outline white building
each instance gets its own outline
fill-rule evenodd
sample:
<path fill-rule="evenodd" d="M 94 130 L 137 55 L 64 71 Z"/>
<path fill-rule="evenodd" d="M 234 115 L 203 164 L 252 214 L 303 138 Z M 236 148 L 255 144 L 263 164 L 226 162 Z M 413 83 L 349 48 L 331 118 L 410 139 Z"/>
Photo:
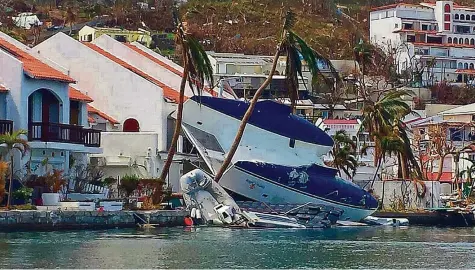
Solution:
<path fill-rule="evenodd" d="M 451 82 L 465 82 L 473 78 L 475 74 L 475 8 L 458 5 L 452 1 L 436 1 L 436 3 L 422 3 L 417 5 L 400 3 L 376 8 L 370 12 L 370 36 L 371 42 L 387 48 L 388 45 L 397 50 L 399 72 L 416 65 L 423 66 L 430 60 L 435 59 L 435 67 L 424 71 L 423 81 L 439 82 L 445 80 Z"/>
<path fill-rule="evenodd" d="M 14 167 L 23 175 L 27 172 L 24 168 L 27 164 L 32 173 L 40 175 L 46 172 L 42 162 L 47 159 L 49 164 L 54 168 L 63 170 L 66 175 L 70 169 L 70 163 L 73 159 L 77 165 L 87 163 L 87 155 L 101 153 L 100 144 L 101 135 L 99 130 L 88 129 L 87 105 L 92 99 L 71 86 L 76 81 L 70 76 L 65 74 L 49 65 L 47 60 L 32 55 L 32 51 L 24 45 L 10 37 L 0 32 L 0 81 L 2 86 L 0 90 L 0 133 L 21 129 L 29 131 L 27 138 L 31 149 L 28 155 L 22 159 L 17 154 Z"/>
<path fill-rule="evenodd" d="M 25 12 L 27 13 L 21 13 L 17 16 L 16 17 L 12 17 L 14 24 L 18 27 L 24 28 L 25 29 L 29 29 L 33 26 L 40 26 L 43 24 L 36 15 L 30 12 Z"/>
<path fill-rule="evenodd" d="M 158 177 L 165 159 L 174 129 L 174 122 L 169 115 L 175 110 L 178 99 L 182 68 L 158 55 L 139 44 L 127 44 L 119 42 L 106 35 L 101 36 L 91 43 L 81 43 L 64 34 L 59 33 L 34 48 L 35 53 L 47 56 L 50 60 L 63 66 L 67 72 L 77 79 L 77 86 L 94 100 L 89 106 L 89 120 L 94 128 L 99 126 L 105 131 L 102 135 L 103 154 L 97 156 L 93 161 L 105 167 L 106 176 L 118 177 L 128 174 L 137 174 L 143 177 Z M 169 175 L 171 186 L 178 187 L 178 179 L 183 174 L 184 160 L 196 160 L 197 155 L 190 155 L 182 153 L 186 146 L 182 137 L 179 142 L 177 155 Z M 193 94 L 188 87 L 184 94 L 189 97 Z"/>

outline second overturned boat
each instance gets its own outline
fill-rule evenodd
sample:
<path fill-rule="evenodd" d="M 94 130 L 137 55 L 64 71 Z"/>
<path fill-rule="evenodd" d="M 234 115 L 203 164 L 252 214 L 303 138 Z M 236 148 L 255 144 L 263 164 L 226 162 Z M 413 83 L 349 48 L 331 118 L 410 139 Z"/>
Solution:
<path fill-rule="evenodd" d="M 275 204 L 286 203 L 296 203 L 300 204 L 311 203 L 329 206 L 344 210 L 340 220 L 359 221 L 374 212 L 378 205 L 377 200 L 370 194 L 353 183 L 337 177 L 337 170 L 324 165 L 321 157 L 333 147 L 333 140 L 329 135 L 306 120 L 291 113 L 290 107 L 270 100 L 258 101 L 247 126 L 240 144 L 230 167 L 223 176 L 219 184 L 237 198 Z M 194 96 L 184 103 L 183 131 L 199 152 L 213 174 L 218 170 L 230 148 L 241 121 L 249 105 L 244 101 Z"/>

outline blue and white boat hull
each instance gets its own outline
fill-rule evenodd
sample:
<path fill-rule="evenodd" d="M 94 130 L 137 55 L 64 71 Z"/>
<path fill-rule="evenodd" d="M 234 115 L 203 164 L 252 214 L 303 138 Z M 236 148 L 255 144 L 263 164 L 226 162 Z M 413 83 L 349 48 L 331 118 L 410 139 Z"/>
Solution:
<path fill-rule="evenodd" d="M 340 178 L 330 176 L 320 171 L 321 168 L 328 169 L 316 165 L 312 165 L 307 167 L 288 167 L 270 164 L 249 162 L 238 162 L 229 168 L 219 183 L 225 189 L 240 196 L 253 200 L 273 204 L 283 204 L 288 203 L 303 204 L 310 203 L 334 207 L 343 211 L 340 220 L 359 221 L 370 215 L 376 211 L 378 204 L 375 198 L 368 193 L 352 183 Z"/>

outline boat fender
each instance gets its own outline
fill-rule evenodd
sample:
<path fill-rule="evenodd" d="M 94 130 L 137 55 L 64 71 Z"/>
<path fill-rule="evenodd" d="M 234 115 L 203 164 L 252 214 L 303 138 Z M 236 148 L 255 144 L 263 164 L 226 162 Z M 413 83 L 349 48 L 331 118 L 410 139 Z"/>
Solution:
<path fill-rule="evenodd" d="M 189 227 L 189 226 L 193 226 L 193 222 L 192 218 L 188 215 L 184 218 L 184 221 L 185 225 Z"/>
<path fill-rule="evenodd" d="M 193 218 L 197 217 L 196 216 L 197 209 L 196 208 L 192 208 L 191 211 L 191 217 Z"/>
<path fill-rule="evenodd" d="M 196 216 L 195 215 L 196 219 L 201 219 L 201 211 L 198 209 L 196 209 L 196 214 L 195 212 Z"/>

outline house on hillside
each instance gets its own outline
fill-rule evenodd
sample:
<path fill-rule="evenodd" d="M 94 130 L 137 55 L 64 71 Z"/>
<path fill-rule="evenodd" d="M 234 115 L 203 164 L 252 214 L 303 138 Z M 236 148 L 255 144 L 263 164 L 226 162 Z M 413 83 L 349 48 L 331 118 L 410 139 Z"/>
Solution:
<path fill-rule="evenodd" d="M 152 39 L 150 32 L 143 29 L 133 30 L 129 30 L 117 28 L 92 27 L 87 25 L 80 29 L 78 34 L 79 38 L 79 41 L 87 42 L 91 42 L 96 39 L 103 35 L 107 35 L 116 40 L 124 43 L 129 42 L 138 42 L 148 47 L 151 45 Z"/>
<path fill-rule="evenodd" d="M 43 160 L 48 160 L 48 164 L 57 169 L 62 170 L 67 174 L 71 168 L 73 159 L 75 164 L 87 164 L 89 154 L 101 154 L 101 135 L 99 130 L 88 129 L 87 104 L 94 100 L 74 87 L 75 79 L 50 65 L 48 61 L 34 55 L 29 48 L 0 31 L 0 93 L 0 132 L 3 133 L 21 129 L 28 131 L 27 139 L 31 149 L 26 157 L 15 156 L 15 166 L 23 175 L 27 172 L 21 169 L 28 166 L 33 174 L 42 175 L 45 171 Z"/>
<path fill-rule="evenodd" d="M 434 66 L 423 70 L 422 80 L 428 83 L 447 81 L 452 82 L 466 82 L 473 79 L 475 75 L 475 11 L 474 7 L 457 5 L 454 1 L 435 1 L 435 3 L 423 3 L 417 4 L 399 3 L 373 8 L 370 13 L 370 38 L 372 43 L 380 45 L 387 49 L 388 45 L 400 52 L 397 61 L 399 73 L 417 65 L 426 67 L 432 60 L 436 60 Z"/>
<path fill-rule="evenodd" d="M 33 48 L 34 52 L 44 56 L 64 67 L 68 74 L 76 78 L 78 87 L 94 100 L 88 107 L 90 125 L 102 129 L 102 140 L 103 154 L 97 155 L 90 161 L 105 167 L 106 176 L 118 177 L 128 174 L 137 174 L 143 177 L 158 177 L 166 157 L 174 129 L 174 119 L 170 116 L 177 106 L 182 68 L 168 60 L 164 60 L 138 43 L 127 44 L 119 42 L 104 34 L 91 42 L 79 42 L 64 34 L 60 33 Z M 186 171 L 191 169 L 187 162 L 198 160 L 197 154 L 190 153 L 191 148 L 186 139 L 181 137 L 178 144 L 177 154 L 170 170 L 169 180 L 172 187 L 178 188 L 179 177 Z M 185 93 L 187 97 L 193 96 L 192 90 L 187 87 Z M 204 95 L 212 95 L 205 91 Z"/>
<path fill-rule="evenodd" d="M 25 12 L 27 13 L 21 13 L 17 16 L 16 17 L 12 17 L 14 24 L 18 27 L 23 28 L 29 30 L 33 26 L 40 26 L 43 24 L 39 19 L 36 14 L 29 12 Z"/>

